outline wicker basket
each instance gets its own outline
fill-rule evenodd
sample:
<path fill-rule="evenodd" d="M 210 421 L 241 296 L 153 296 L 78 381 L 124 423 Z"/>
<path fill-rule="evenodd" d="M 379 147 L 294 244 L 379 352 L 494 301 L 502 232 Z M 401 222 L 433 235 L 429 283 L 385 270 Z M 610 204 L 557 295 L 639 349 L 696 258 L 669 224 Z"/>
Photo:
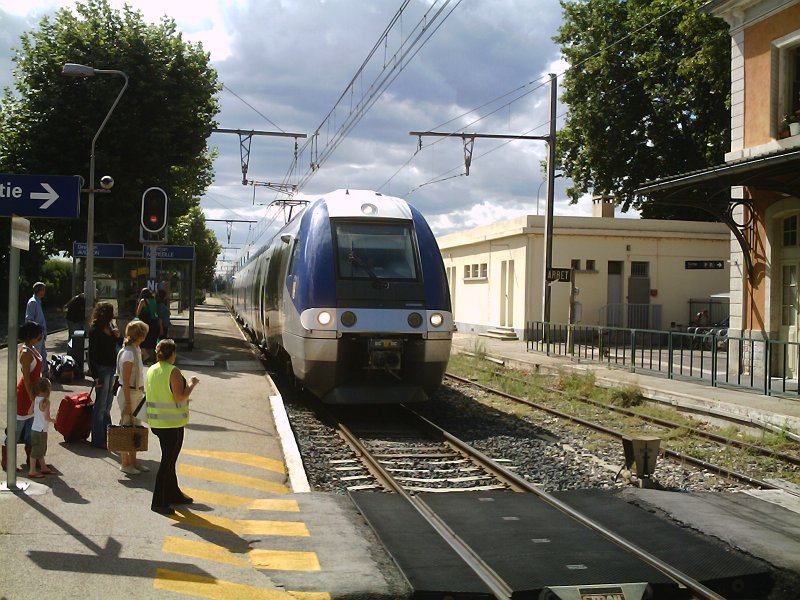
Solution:
<path fill-rule="evenodd" d="M 116 452 L 121 452 L 144 451 L 148 450 L 148 442 L 149 428 L 137 425 L 133 426 L 109 425 L 107 428 L 107 444 L 108 450 Z"/>

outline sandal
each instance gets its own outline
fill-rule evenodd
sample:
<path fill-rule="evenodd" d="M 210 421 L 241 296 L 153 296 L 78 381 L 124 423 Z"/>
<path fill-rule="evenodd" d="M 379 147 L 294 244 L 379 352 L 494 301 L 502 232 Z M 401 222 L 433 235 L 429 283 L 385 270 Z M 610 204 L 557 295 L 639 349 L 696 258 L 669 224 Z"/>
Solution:
<path fill-rule="evenodd" d="M 48 468 L 46 469 L 42 469 L 40 472 L 40 473 L 45 474 L 56 474 L 57 472 L 58 471 Z"/>
<path fill-rule="evenodd" d="M 36 479 L 40 478 L 44 478 L 44 474 L 40 473 L 35 473 L 33 474 L 29 473 L 28 476 L 30 478 Z"/>

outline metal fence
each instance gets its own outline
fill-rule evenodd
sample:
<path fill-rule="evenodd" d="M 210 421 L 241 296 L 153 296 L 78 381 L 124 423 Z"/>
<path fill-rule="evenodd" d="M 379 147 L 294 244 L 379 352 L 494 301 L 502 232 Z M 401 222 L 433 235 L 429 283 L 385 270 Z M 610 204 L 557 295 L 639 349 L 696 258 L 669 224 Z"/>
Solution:
<path fill-rule="evenodd" d="M 799 399 L 798 378 L 800 371 L 800 343 L 778 340 L 759 340 L 738 336 L 728 336 L 725 330 L 713 329 L 702 332 L 690 332 L 548 323 L 537 321 L 527 324 L 525 337 L 528 351 L 536 351 L 554 355 L 617 365 L 632 370 L 664 375 L 668 378 L 680 378 L 704 382 L 713 386 L 726 386 L 755 391 L 760 393 Z"/>

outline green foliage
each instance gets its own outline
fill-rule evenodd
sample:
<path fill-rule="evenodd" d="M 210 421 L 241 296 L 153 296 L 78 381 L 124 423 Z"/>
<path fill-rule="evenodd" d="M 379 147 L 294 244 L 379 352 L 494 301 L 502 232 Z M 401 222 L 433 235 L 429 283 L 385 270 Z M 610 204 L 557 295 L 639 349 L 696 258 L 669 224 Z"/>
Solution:
<path fill-rule="evenodd" d="M 573 203 L 584 193 L 613 194 L 624 211 L 634 206 L 647 218 L 678 218 L 700 220 L 710 217 L 689 208 L 642 203 L 634 191 L 647 180 L 699 169 L 723 162 L 729 140 L 730 40 L 727 25 L 720 19 L 697 12 L 704 0 L 692 0 L 678 5 L 672 0 L 562 0 L 564 23 L 555 39 L 570 67 L 562 81 L 563 101 L 570 106 L 565 125 L 558 133 L 557 164 L 575 183 L 568 191 Z"/>
<path fill-rule="evenodd" d="M 206 227 L 205 219 L 201 209 L 196 206 L 191 208 L 186 214 L 178 218 L 176 225 L 170 229 L 170 238 L 173 243 L 183 245 L 195 245 L 196 263 L 196 288 L 201 289 L 208 289 L 212 287 L 215 273 L 215 263 L 221 248 L 214 233 Z"/>
<path fill-rule="evenodd" d="M 42 264 L 40 280 L 47 284 L 47 293 L 44 299 L 43 303 L 45 307 L 52 307 L 61 309 L 71 297 L 71 287 L 72 265 L 70 261 L 65 260 L 58 258 L 51 258 Z"/>
<path fill-rule="evenodd" d="M 212 181 L 212 157 L 206 145 L 218 110 L 218 77 L 201 45 L 184 41 L 172 20 L 165 17 L 157 24 L 145 23 L 141 14 L 129 6 L 117 11 L 105 0 L 89 0 L 77 3 L 73 12 L 61 8 L 53 18 L 43 17 L 37 29 L 23 34 L 14 57 L 14 91 L 6 89 L 0 103 L 0 172 L 83 176 L 88 182 L 90 150 L 93 138 L 123 85 L 122 77 L 102 73 L 88 79 L 61 76 L 65 62 L 84 64 L 98 69 L 121 70 L 129 76 L 129 86 L 98 138 L 95 148 L 96 163 L 95 186 L 102 175 L 111 175 L 116 182 L 112 192 L 95 196 L 95 242 L 138 246 L 140 205 L 143 191 L 154 184 L 166 190 L 170 199 L 170 226 L 199 203 L 199 198 Z M 58 249 L 71 250 L 73 240 L 86 240 L 87 197 L 83 194 L 79 220 L 32 220 L 32 242 L 38 250 L 23 254 L 22 268 L 27 274 L 42 264 L 41 259 Z M 0 260 L 5 259 L 7 250 L 0 250 Z"/>
<path fill-rule="evenodd" d="M 632 385 L 624 385 L 621 387 L 615 387 L 611 389 L 610 394 L 611 403 L 625 408 L 629 408 L 635 406 L 639 406 L 644 403 L 644 399 L 638 386 Z"/>

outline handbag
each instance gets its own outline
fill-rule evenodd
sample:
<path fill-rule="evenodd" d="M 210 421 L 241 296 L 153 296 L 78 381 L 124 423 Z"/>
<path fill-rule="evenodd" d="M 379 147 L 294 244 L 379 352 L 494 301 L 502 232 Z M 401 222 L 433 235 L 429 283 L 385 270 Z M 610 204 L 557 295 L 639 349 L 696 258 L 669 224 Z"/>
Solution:
<path fill-rule="evenodd" d="M 148 450 L 148 445 L 149 429 L 141 425 L 112 425 L 107 426 L 107 444 L 108 450 L 118 452 L 144 451 Z M 145 402 L 144 397 L 133 413 L 134 416 L 141 408 Z"/>

